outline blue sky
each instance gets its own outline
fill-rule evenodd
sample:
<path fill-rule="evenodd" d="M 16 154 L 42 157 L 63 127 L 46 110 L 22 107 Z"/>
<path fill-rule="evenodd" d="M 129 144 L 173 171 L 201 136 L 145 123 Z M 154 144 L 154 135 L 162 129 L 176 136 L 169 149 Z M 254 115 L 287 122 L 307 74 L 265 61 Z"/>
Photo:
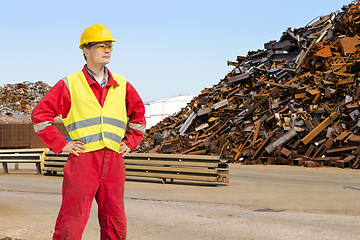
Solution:
<path fill-rule="evenodd" d="M 272 40 L 278 40 L 287 27 L 296 28 L 304 26 L 315 17 L 325 15 L 340 9 L 352 1 L 338 0 L 305 0 L 299 1 L 279 0 L 267 1 L 263 0 L 251 1 L 240 0 L 236 1 L 199 0 L 165 1 L 156 0 L 150 1 L 67 1 L 32 1 L 0 0 L 0 43 L 1 49 L 0 66 L 1 70 L 0 85 L 10 83 L 43 81 L 52 86 L 61 78 L 81 69 L 85 63 L 81 51 L 78 47 L 81 33 L 84 29 L 93 24 L 103 24 L 110 30 L 116 42 L 109 67 L 110 71 L 123 75 L 137 90 L 145 102 L 185 94 L 197 95 L 206 87 L 212 87 L 233 68 L 227 66 L 226 60 L 234 61 L 238 55 L 246 56 L 247 52 L 252 50 L 263 49 L 263 44 Z"/>

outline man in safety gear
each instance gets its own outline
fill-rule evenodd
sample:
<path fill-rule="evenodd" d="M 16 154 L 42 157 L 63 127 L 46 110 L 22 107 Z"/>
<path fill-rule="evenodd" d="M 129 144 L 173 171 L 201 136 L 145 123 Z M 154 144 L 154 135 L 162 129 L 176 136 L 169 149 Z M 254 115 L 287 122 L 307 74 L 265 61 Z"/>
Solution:
<path fill-rule="evenodd" d="M 85 227 L 88 220 L 92 202 L 95 196 L 98 206 L 98 217 L 101 230 L 101 239 L 126 239 L 126 218 L 124 210 L 124 185 L 126 173 L 123 157 L 128 153 L 135 150 L 144 135 L 146 125 L 144 116 L 145 110 L 142 100 L 132 85 L 121 76 L 110 72 L 105 66 L 110 60 L 114 40 L 107 28 L 96 23 L 83 31 L 80 40 L 80 47 L 87 63 L 81 71 L 69 75 L 59 81 L 39 103 L 32 112 L 32 119 L 35 131 L 45 145 L 57 154 L 61 152 L 70 152 L 69 158 L 64 168 L 64 174 L 62 192 L 62 203 L 56 223 L 53 239 L 63 239 L 76 240 L 81 239 Z M 55 117 L 61 115 L 65 126 L 72 140 L 68 142 L 53 124 Z"/>

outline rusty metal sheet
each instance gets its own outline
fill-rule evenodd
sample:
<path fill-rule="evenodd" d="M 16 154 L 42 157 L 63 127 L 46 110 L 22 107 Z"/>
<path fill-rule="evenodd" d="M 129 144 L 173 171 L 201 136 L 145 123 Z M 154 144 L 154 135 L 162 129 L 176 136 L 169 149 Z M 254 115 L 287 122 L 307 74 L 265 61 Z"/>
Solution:
<path fill-rule="evenodd" d="M 30 141 L 29 131 L 30 125 L 28 124 L 0 124 L 0 148 L 29 148 L 30 146 Z"/>
<path fill-rule="evenodd" d="M 357 36 L 351 37 L 345 37 L 339 40 L 339 43 L 342 50 L 342 53 L 345 55 L 349 55 L 347 54 L 353 53 L 357 51 L 358 51 L 360 42 L 360 37 L 356 35 Z"/>
<path fill-rule="evenodd" d="M 325 45 L 325 46 L 316 52 L 315 55 L 321 57 L 325 58 L 332 57 L 332 54 L 331 49 L 329 45 Z"/>

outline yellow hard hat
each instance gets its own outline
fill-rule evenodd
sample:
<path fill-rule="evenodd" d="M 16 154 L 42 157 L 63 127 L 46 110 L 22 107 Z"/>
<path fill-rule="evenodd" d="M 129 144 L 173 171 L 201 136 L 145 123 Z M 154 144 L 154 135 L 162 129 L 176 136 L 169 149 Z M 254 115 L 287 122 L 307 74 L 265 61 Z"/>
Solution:
<path fill-rule="evenodd" d="M 86 44 L 93 42 L 100 42 L 107 41 L 116 42 L 116 40 L 112 39 L 112 37 L 110 31 L 104 26 L 99 24 L 95 24 L 85 29 L 81 36 L 79 48 L 80 48 L 81 50 L 85 43 Z"/>

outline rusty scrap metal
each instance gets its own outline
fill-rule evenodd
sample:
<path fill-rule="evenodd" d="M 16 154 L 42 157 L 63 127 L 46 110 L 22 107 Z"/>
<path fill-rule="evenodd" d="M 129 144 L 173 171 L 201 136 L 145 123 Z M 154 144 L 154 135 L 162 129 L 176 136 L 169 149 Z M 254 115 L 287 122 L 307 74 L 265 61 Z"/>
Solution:
<path fill-rule="evenodd" d="M 281 164 L 304 165 L 310 167 L 317 166 L 360 167 L 360 120 L 359 115 L 360 87 L 360 1 L 355 1 L 341 10 L 320 18 L 299 29 L 286 29 L 279 41 L 265 42 L 263 50 L 250 51 L 247 56 L 238 56 L 235 62 L 228 61 L 228 65 L 235 67 L 219 83 L 210 88 L 206 88 L 183 109 L 149 129 L 138 150 L 139 152 L 220 155 L 227 158 L 229 162 L 240 162 L 244 164 Z"/>
<path fill-rule="evenodd" d="M 5 84 L 2 88 L 0 85 L 0 122 L 30 122 L 30 117 L 32 110 L 41 99 L 47 94 L 51 87 L 48 85 L 40 81 L 34 83 L 27 82 L 12 84 Z"/>

